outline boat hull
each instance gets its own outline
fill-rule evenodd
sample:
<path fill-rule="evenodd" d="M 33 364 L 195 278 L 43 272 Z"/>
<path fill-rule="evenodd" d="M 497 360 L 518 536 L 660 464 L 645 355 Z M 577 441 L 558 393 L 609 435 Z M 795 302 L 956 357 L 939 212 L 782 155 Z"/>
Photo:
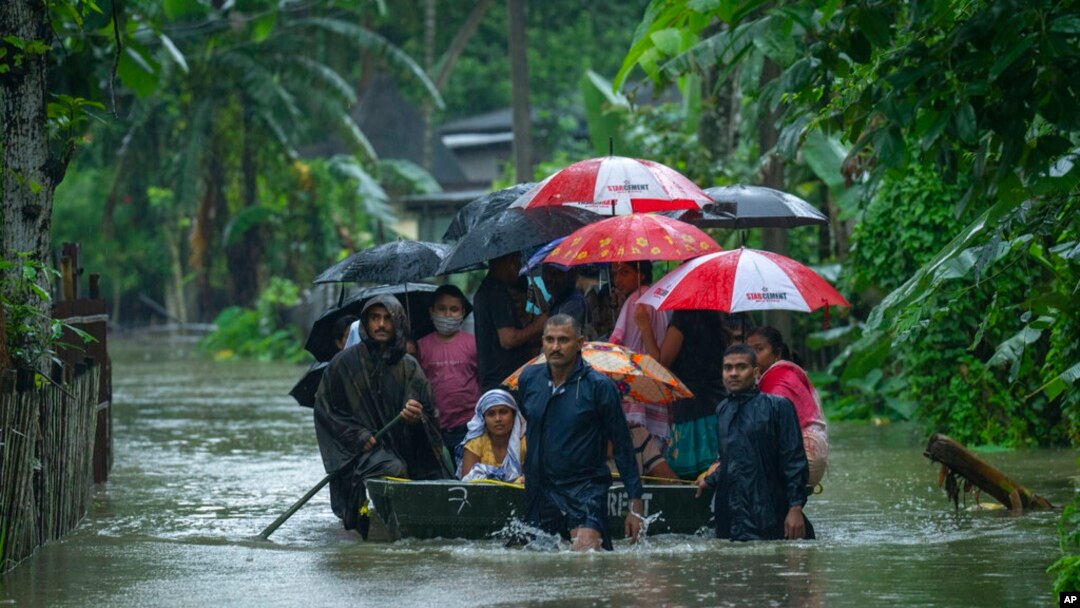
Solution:
<path fill-rule="evenodd" d="M 505 484 L 452 481 L 403 481 L 372 478 L 365 484 L 376 514 L 373 518 L 372 539 L 435 538 L 484 539 L 505 528 L 510 521 L 523 513 L 524 492 L 521 488 Z M 659 513 L 660 517 L 649 525 L 648 534 L 674 533 L 691 534 L 711 524 L 711 500 L 705 497 L 694 498 L 694 486 L 678 485 L 646 485 L 643 500 L 646 517 Z M 616 484 L 609 489 L 606 507 L 608 528 L 614 538 L 622 538 L 629 500 L 621 484 Z"/>

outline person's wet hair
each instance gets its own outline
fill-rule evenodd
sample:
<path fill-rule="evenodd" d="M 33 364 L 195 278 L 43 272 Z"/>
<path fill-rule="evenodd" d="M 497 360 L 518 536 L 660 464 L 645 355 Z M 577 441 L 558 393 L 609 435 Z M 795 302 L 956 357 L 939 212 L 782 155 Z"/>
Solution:
<path fill-rule="evenodd" d="M 760 326 L 749 332 L 746 337 L 755 336 L 759 336 L 765 340 L 774 352 L 779 354 L 780 359 L 793 362 L 797 365 L 802 365 L 801 359 L 797 353 L 792 352 L 788 346 L 783 340 L 782 334 L 777 329 L 770 326 Z"/>
<path fill-rule="evenodd" d="M 742 343 L 737 343 L 729 346 L 724 352 L 724 359 L 731 355 L 744 355 L 748 356 L 752 366 L 757 367 L 757 357 L 753 348 L 746 344 Z"/>
<path fill-rule="evenodd" d="M 432 294 L 432 305 L 441 295 L 446 295 L 454 297 L 460 300 L 464 312 L 464 316 L 468 316 L 473 310 L 473 306 L 461 289 L 452 284 L 446 284 L 438 287 Z"/>
<path fill-rule="evenodd" d="M 746 337 L 755 336 L 759 336 L 765 339 L 774 352 L 778 353 L 781 359 L 790 359 L 790 352 L 787 346 L 784 342 L 781 333 L 776 329 L 770 326 L 761 326 L 751 331 Z"/>
<path fill-rule="evenodd" d="M 652 261 L 643 261 L 623 262 L 621 263 L 635 268 L 640 277 L 640 284 L 644 285 L 648 285 L 652 283 L 653 275 L 653 266 Z"/>
<path fill-rule="evenodd" d="M 333 340 L 339 340 L 349 329 L 353 323 L 359 320 L 357 316 L 350 314 L 346 314 L 336 319 L 332 327 Z"/>
<path fill-rule="evenodd" d="M 573 329 L 575 336 L 579 337 L 582 336 L 582 327 L 576 318 L 567 314 L 556 314 L 548 319 L 545 324 L 545 328 L 553 326 L 561 326 L 559 327 L 569 326 Z"/>

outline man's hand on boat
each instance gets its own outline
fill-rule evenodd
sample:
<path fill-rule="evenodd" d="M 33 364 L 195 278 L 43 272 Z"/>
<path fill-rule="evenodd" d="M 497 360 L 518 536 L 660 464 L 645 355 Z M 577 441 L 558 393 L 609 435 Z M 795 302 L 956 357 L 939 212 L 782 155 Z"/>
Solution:
<path fill-rule="evenodd" d="M 624 526 L 624 537 L 631 539 L 632 544 L 638 542 L 638 536 L 643 526 L 644 520 L 644 511 L 642 499 L 630 499 L 629 504 L 629 509 Z"/>
<path fill-rule="evenodd" d="M 709 482 L 709 477 L 713 475 L 719 466 L 719 462 L 714 462 L 707 471 L 698 476 L 696 483 L 695 499 L 701 496 L 706 489 L 711 489 Z"/>
<path fill-rule="evenodd" d="M 415 424 L 421 420 L 422 406 L 419 402 L 413 399 L 409 399 L 401 412 L 401 415 L 404 421 L 410 424 Z"/>

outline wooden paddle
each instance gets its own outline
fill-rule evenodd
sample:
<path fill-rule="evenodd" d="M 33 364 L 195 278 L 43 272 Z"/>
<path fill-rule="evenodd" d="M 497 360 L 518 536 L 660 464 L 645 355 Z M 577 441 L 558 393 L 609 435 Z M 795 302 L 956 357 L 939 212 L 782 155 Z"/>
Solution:
<path fill-rule="evenodd" d="M 340 470 L 328 474 L 322 479 L 278 518 L 259 534 L 259 538 L 266 540 L 278 528 L 293 515 L 328 483 Z M 402 420 L 402 416 L 400 413 L 388 423 L 373 436 L 377 440 L 392 428 L 396 424 Z"/>

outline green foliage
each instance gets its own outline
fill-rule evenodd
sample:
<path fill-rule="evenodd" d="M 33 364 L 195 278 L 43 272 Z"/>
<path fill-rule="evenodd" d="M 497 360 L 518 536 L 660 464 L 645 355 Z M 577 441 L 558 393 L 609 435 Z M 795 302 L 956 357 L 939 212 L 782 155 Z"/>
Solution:
<path fill-rule="evenodd" d="M 1076 494 L 1069 505 L 1064 506 L 1061 518 L 1058 525 L 1060 550 L 1062 555 L 1047 569 L 1048 573 L 1056 575 L 1053 585 L 1054 592 L 1069 592 L 1080 589 L 1080 494 Z"/>
<path fill-rule="evenodd" d="M 949 241 L 957 226 L 964 221 L 955 217 L 953 209 L 963 192 L 963 185 L 946 183 L 933 167 L 927 164 L 909 166 L 907 171 L 885 180 L 854 230 L 851 239 L 852 245 L 847 265 L 847 273 L 854 291 L 873 289 L 886 293 L 896 288 L 912 275 Z"/>
<path fill-rule="evenodd" d="M 8 350 L 16 367 L 41 372 L 36 365 L 46 357 L 51 357 L 58 346 L 75 346 L 62 343 L 62 337 L 65 329 L 69 330 L 85 343 L 94 340 L 89 334 L 64 322 L 42 314 L 42 303 L 47 310 L 52 300 L 47 286 L 60 274 L 56 270 L 32 259 L 29 253 L 20 253 L 15 261 L 0 260 L 0 304 L 3 308 Z"/>
<path fill-rule="evenodd" d="M 286 312 L 298 301 L 299 287 L 289 280 L 274 277 L 261 294 L 254 309 L 239 307 L 230 307 L 221 312 L 215 320 L 215 330 L 200 342 L 200 348 L 218 359 L 225 359 L 237 356 L 264 361 L 277 360 L 302 361 L 309 357 L 303 349 L 298 328 L 287 321 Z"/>
<path fill-rule="evenodd" d="M 527 47 L 531 105 L 535 116 L 533 135 L 538 147 L 553 155 L 560 151 L 575 161 L 590 155 L 590 147 L 579 141 L 580 123 L 574 116 L 580 113 L 583 102 L 579 81 L 588 69 L 606 75 L 614 74 L 629 43 L 632 31 L 649 1 L 633 0 L 600 4 L 568 0 L 529 3 L 526 19 Z M 490 7 L 455 64 L 442 90 L 447 109 L 435 117 L 443 122 L 509 107 L 511 99 L 510 68 L 507 46 L 507 11 L 505 2 L 495 1 Z M 389 4 L 386 13 L 373 21 L 375 28 L 414 57 L 424 57 L 424 0 L 402 0 Z M 435 34 L 435 73 L 446 60 L 446 51 L 476 3 L 472 2 L 438 2 Z M 416 100 L 422 100 L 422 90 L 411 82 L 403 82 L 405 92 Z"/>
<path fill-rule="evenodd" d="M 860 219 L 846 279 L 868 304 L 891 290 L 870 313 L 861 336 L 829 367 L 852 397 L 873 397 L 863 411 L 905 413 L 885 403 L 889 396 L 918 400 L 915 416 L 966 441 L 1015 444 L 1079 441 L 1076 391 L 1068 390 L 1078 376 L 1077 262 L 1069 255 L 1077 238 L 1077 187 L 1080 181 L 1075 149 L 1080 127 L 1074 108 L 1080 96 L 1070 82 L 1080 62 L 1080 37 L 1072 7 L 1048 0 L 916 3 L 897 0 L 821 4 L 807 1 L 765 3 L 755 0 L 705 2 L 657 0 L 650 5 L 615 85 L 638 69 L 660 84 L 712 68 L 737 76 L 759 119 L 776 109 L 781 132 L 774 152 L 792 161 L 806 151 L 812 169 L 826 184 L 845 216 Z M 836 173 L 865 192 L 879 192 L 861 218 L 857 201 L 841 191 Z M 776 65 L 777 78 L 756 81 L 744 77 L 769 61 Z M 842 163 L 825 162 L 832 138 L 848 150 Z M 857 297 L 855 314 L 865 314 Z"/>

